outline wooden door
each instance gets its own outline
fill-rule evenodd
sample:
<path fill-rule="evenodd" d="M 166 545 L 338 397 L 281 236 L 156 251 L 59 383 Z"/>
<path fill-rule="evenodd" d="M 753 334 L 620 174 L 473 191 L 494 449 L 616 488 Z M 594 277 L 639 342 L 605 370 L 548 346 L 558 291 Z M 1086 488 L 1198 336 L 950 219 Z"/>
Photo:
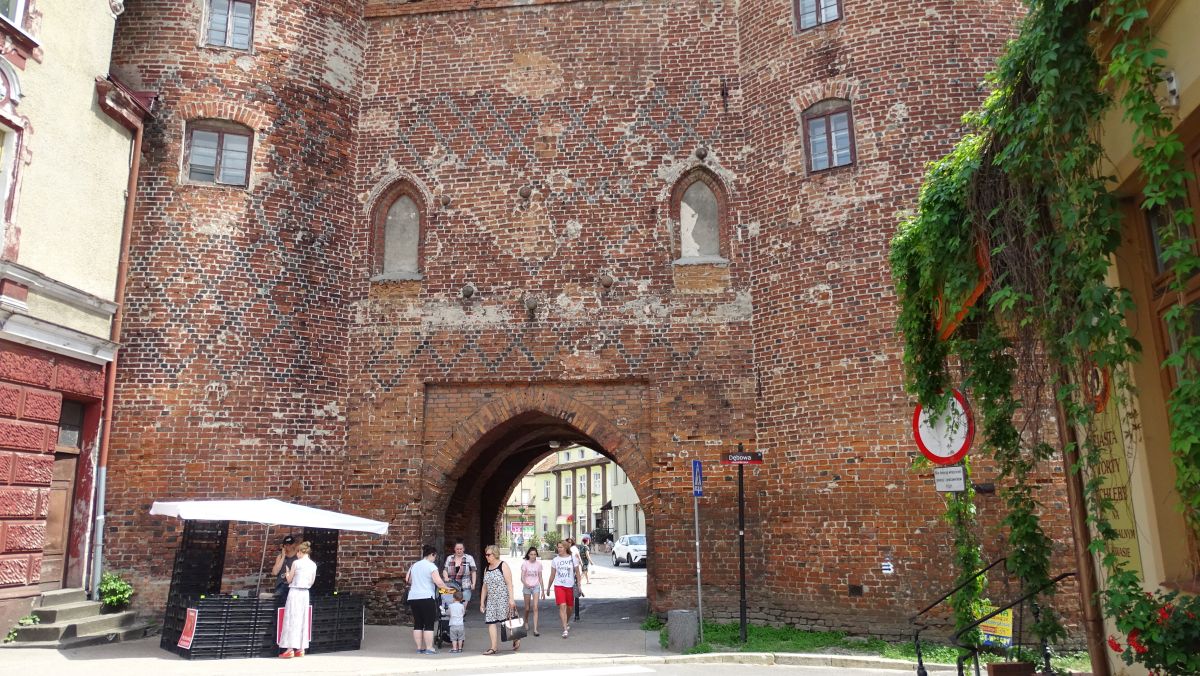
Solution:
<path fill-rule="evenodd" d="M 56 453 L 48 509 L 46 534 L 41 569 L 40 585 L 48 589 L 61 588 L 66 577 L 67 552 L 73 507 L 76 469 L 78 456 L 71 453 Z"/>

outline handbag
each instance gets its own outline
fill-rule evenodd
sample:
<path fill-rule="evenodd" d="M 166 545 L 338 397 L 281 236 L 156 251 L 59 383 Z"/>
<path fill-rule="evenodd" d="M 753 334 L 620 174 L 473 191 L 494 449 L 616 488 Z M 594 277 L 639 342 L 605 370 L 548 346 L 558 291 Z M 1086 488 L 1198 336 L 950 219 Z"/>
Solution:
<path fill-rule="evenodd" d="M 522 618 L 510 612 L 509 619 L 500 622 L 501 642 L 518 641 L 524 638 L 528 635 L 528 630 Z"/>

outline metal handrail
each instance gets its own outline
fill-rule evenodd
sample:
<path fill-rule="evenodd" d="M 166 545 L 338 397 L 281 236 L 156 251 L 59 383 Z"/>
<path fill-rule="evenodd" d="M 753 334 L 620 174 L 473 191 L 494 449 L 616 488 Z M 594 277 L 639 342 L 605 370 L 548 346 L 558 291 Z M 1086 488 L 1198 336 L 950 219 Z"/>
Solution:
<path fill-rule="evenodd" d="M 956 587 L 946 593 L 917 613 L 909 618 L 909 623 L 915 626 L 913 637 L 917 663 L 917 676 L 927 676 L 928 673 L 923 663 L 920 640 L 920 633 L 931 625 L 918 622 L 919 618 L 948 599 L 953 595 L 984 574 L 1001 563 L 1006 561 L 1008 557 L 1002 557 L 997 559 L 965 580 Z"/>
<path fill-rule="evenodd" d="M 1076 576 L 1076 571 L 1071 571 L 1058 575 L 1037 589 L 1032 591 L 980 618 L 973 623 L 955 633 L 953 640 L 955 646 L 970 652 L 970 657 L 977 657 L 979 646 L 966 645 L 959 642 L 962 635 L 978 627 L 983 623 L 1055 586 L 1066 578 Z M 1040 642 L 1043 661 L 1043 673 L 1052 674 L 1049 646 L 1045 637 L 1040 637 Z M 956 663 L 958 676 L 964 676 L 964 664 L 968 655 L 960 655 Z M 1030 605 L 1036 622 L 1040 615 L 1040 609 L 1035 601 Z M 978 662 L 975 669 L 978 670 Z"/>

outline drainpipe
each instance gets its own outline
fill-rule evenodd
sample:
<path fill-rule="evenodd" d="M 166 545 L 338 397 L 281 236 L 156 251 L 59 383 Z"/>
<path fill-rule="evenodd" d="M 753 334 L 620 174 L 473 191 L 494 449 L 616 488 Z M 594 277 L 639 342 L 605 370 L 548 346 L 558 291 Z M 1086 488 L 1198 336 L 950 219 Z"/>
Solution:
<path fill-rule="evenodd" d="M 151 109 L 154 99 L 152 95 L 134 92 L 110 76 L 95 79 L 99 106 L 109 116 L 133 134 L 132 153 L 128 175 L 114 298 L 116 309 L 110 327 L 110 340 L 118 345 L 105 371 L 105 383 L 100 440 L 97 463 L 94 505 L 95 522 L 93 543 L 91 587 L 93 600 L 99 598 L 98 589 L 103 570 L 102 552 L 104 539 L 107 462 L 111 433 L 117 372 L 125 302 L 125 290 L 129 266 L 129 254 L 132 224 L 135 211 L 145 119 L 152 116 Z"/>
<path fill-rule="evenodd" d="M 1086 519 L 1087 507 L 1084 495 L 1082 474 L 1071 470 L 1079 462 L 1078 439 L 1073 428 L 1067 423 L 1065 410 L 1060 401 L 1057 406 L 1059 432 L 1064 441 L 1063 456 L 1065 479 L 1075 547 L 1074 552 L 1078 570 L 1077 578 L 1079 585 L 1084 617 L 1083 623 L 1093 675 L 1098 676 L 1110 676 L 1111 672 L 1106 650 L 1104 621 L 1098 602 L 1098 580 L 1095 561 L 1090 549 L 1091 535 Z"/>

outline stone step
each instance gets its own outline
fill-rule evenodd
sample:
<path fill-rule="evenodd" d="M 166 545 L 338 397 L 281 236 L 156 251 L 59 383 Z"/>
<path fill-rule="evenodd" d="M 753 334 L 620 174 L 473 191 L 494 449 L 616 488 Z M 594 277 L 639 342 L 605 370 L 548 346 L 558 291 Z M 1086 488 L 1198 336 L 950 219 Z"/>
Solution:
<path fill-rule="evenodd" d="M 24 649 L 35 648 L 64 650 L 108 643 L 135 640 L 158 634 L 161 629 L 156 623 L 142 620 L 128 626 L 97 633 L 81 635 L 71 638 L 59 640 L 33 641 L 20 641 L 0 645 L 0 649 Z"/>
<path fill-rule="evenodd" d="M 41 594 L 39 607 L 50 607 L 59 605 L 74 604 L 88 600 L 85 589 L 61 589 L 59 590 L 48 591 Z"/>
<path fill-rule="evenodd" d="M 96 616 L 73 621 L 66 621 L 17 627 L 16 642 L 44 641 L 60 641 L 77 637 L 114 632 L 130 626 L 136 621 L 136 614 L 132 610 L 116 613 Z"/>
<path fill-rule="evenodd" d="M 89 601 L 34 608 L 31 613 L 38 617 L 42 624 L 50 624 L 62 622 L 68 620 L 74 620 L 101 615 L 103 605 L 99 602 Z"/>

